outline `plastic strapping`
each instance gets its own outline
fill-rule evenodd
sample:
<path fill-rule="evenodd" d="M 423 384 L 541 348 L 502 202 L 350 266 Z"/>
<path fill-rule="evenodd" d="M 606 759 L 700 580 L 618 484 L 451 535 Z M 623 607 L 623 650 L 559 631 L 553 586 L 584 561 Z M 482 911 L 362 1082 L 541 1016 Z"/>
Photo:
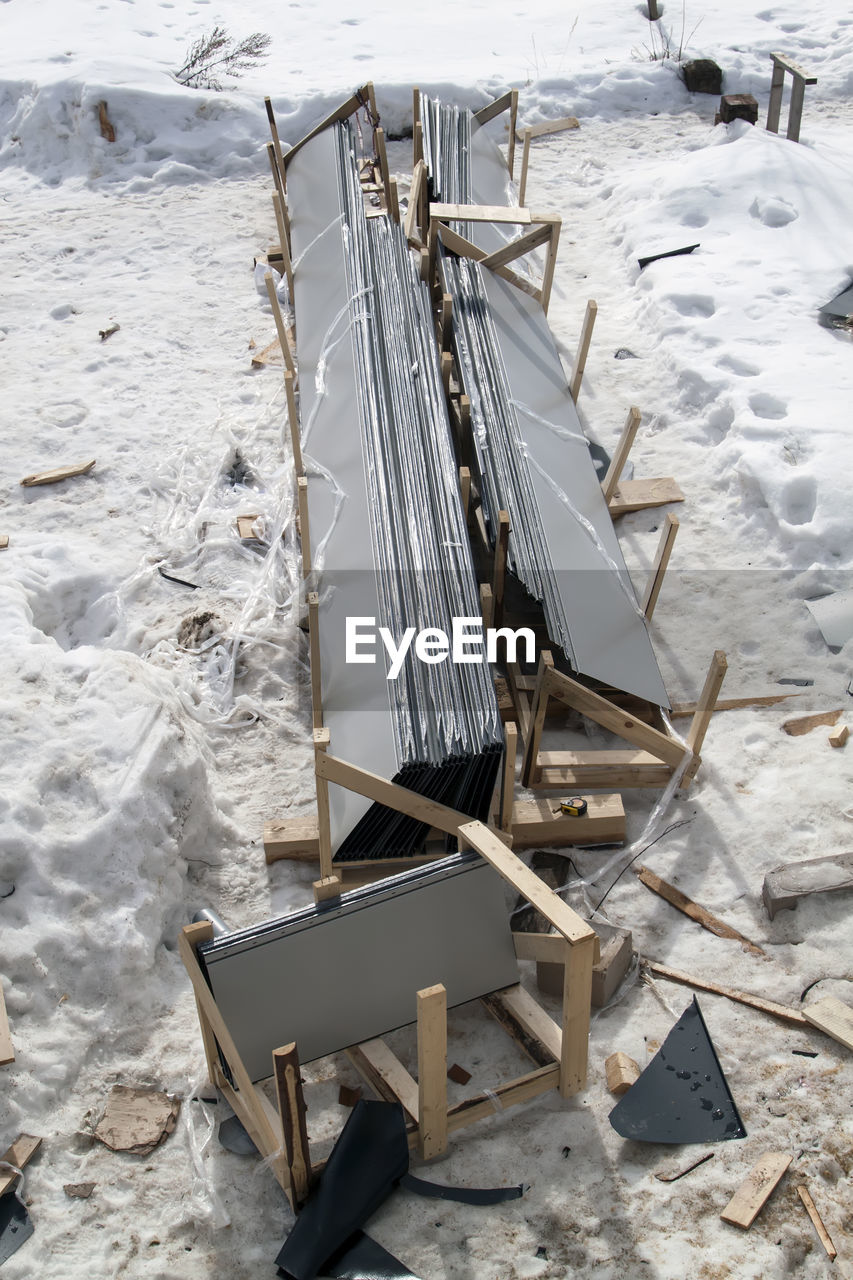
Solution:
<path fill-rule="evenodd" d="M 500 1112 L 504 1109 L 502 1101 L 495 1092 L 485 1087 L 482 1092 L 491 1103 L 496 1112 Z"/>
<path fill-rule="evenodd" d="M 292 262 L 292 270 L 295 272 L 305 257 L 310 251 L 333 227 L 341 222 L 343 218 L 343 212 L 334 217 L 324 229 L 317 234 Z"/>

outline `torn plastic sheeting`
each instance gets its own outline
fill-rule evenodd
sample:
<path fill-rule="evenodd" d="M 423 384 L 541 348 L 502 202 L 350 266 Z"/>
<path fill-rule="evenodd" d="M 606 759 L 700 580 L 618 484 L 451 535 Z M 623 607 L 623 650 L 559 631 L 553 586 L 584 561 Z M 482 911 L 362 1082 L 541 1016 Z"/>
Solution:
<path fill-rule="evenodd" d="M 744 1138 L 747 1134 L 705 1024 L 695 996 L 651 1062 L 610 1113 L 610 1123 L 620 1136 L 638 1141 L 678 1144 L 694 1142 L 704 1143 Z"/>
<path fill-rule="evenodd" d="M 488 1190 L 456 1189 L 429 1183 L 408 1175 L 409 1153 L 404 1112 L 401 1104 L 360 1099 L 356 1105 L 338 1139 L 319 1180 L 275 1260 L 286 1280 L 311 1280 L 319 1274 L 355 1280 L 371 1280 L 375 1277 L 409 1277 L 413 1274 L 360 1230 L 362 1226 L 381 1205 L 399 1183 L 420 1195 L 475 1204 L 493 1204 L 523 1195 L 523 1187 Z"/>

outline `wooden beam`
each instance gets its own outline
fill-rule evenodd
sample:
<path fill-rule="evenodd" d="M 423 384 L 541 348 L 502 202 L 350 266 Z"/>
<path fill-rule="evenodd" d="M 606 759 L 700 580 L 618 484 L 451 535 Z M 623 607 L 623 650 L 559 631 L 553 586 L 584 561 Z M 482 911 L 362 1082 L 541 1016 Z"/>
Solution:
<path fill-rule="evenodd" d="M 372 82 L 369 82 L 349 98 L 325 118 L 288 151 L 284 156 L 284 164 L 286 168 L 293 158 L 309 141 L 331 125 L 350 116 L 362 107 L 367 107 L 369 103 L 374 123 L 378 121 L 375 105 L 375 97 Z"/>
<path fill-rule="evenodd" d="M 467 521 L 469 510 L 471 483 L 471 472 L 468 466 L 459 468 L 460 493 L 463 511 Z"/>
<path fill-rule="evenodd" d="M 301 436 L 298 412 L 295 395 L 295 374 L 290 369 L 285 369 L 284 377 L 292 453 L 297 477 L 303 475 L 304 470 L 301 446 Z"/>
<path fill-rule="evenodd" d="M 546 848 L 577 845 L 581 846 L 624 842 L 626 833 L 624 807 L 619 793 L 586 795 L 587 813 L 580 817 L 571 817 L 561 813 L 557 802 L 542 796 L 523 795 L 516 799 L 512 811 L 510 830 L 513 838 L 513 849 Z"/>
<path fill-rule="evenodd" d="M 487 630 L 492 627 L 494 615 L 494 600 L 492 588 L 490 584 L 484 583 L 479 585 L 480 606 L 483 623 L 483 629 Z"/>
<path fill-rule="evenodd" d="M 554 135 L 570 130 L 579 128 L 579 120 L 571 115 L 554 120 L 547 120 L 531 126 L 526 130 L 532 138 Z"/>
<path fill-rule="evenodd" d="M 480 262 L 487 256 L 486 252 L 453 230 L 444 222 L 434 224 L 438 227 L 437 235 L 447 249 L 461 256 Z M 512 271 L 507 267 L 496 267 L 495 273 L 535 299 L 541 302 L 541 287 L 537 287 L 532 281 Z"/>
<path fill-rule="evenodd" d="M 562 1048 L 559 1091 L 562 1097 L 569 1097 L 585 1088 L 587 1080 L 588 1049 L 591 1009 L 593 967 L 596 959 L 597 935 L 588 925 L 589 932 L 576 946 L 567 946 L 564 981 L 562 1013 Z"/>
<path fill-rule="evenodd" d="M 790 1165 L 793 1158 L 790 1154 L 769 1152 L 761 1156 L 720 1215 L 723 1221 L 748 1230 Z"/>
<path fill-rule="evenodd" d="M 727 661 L 725 652 L 717 649 L 713 656 L 705 682 L 686 739 L 688 746 L 697 756 L 700 752 L 727 669 Z"/>
<path fill-rule="evenodd" d="M 718 698 L 713 707 L 714 713 L 728 710 L 772 706 L 793 698 L 799 698 L 805 695 L 798 693 L 787 693 L 750 697 L 723 699 Z M 670 713 L 671 718 L 693 717 L 699 705 L 698 701 L 673 704 Z"/>
<path fill-rule="evenodd" d="M 624 481 L 617 486 L 608 505 L 611 519 L 632 512 L 662 506 L 672 502 L 684 502 L 684 493 L 672 477 L 662 477 L 658 478 Z"/>
<path fill-rule="evenodd" d="M 309 628 L 309 652 L 312 704 L 312 729 L 318 729 L 323 727 L 321 664 L 319 625 L 319 595 L 315 592 L 309 592 L 307 597 Z"/>
<path fill-rule="evenodd" d="M 559 934 L 553 933 L 545 934 L 513 931 L 512 937 L 517 959 L 552 964 L 563 965 L 566 957 L 564 940 Z M 553 1054 L 557 1061 L 560 1055 Z"/>
<path fill-rule="evenodd" d="M 469 822 L 459 826 L 458 835 L 460 846 L 469 845 L 483 857 L 573 946 L 594 940 L 596 935 L 590 926 L 564 902 L 498 838 L 498 834 L 480 822 Z"/>
<path fill-rule="evenodd" d="M 499 1111 L 523 1102 L 557 1087 L 559 1079 L 559 1066 L 555 1064 L 540 1068 L 506 1084 L 498 1086 L 485 1097 L 481 1094 L 464 1100 L 449 1107 L 447 1121 L 449 1134 Z"/>
<path fill-rule="evenodd" d="M 513 815 L 518 736 L 517 725 L 511 721 L 504 724 L 505 742 L 504 757 L 501 778 L 499 819 L 498 825 L 505 831 L 511 833 Z"/>
<path fill-rule="evenodd" d="M 514 164 L 516 137 L 518 104 L 518 90 L 513 88 L 510 92 L 511 96 L 510 109 L 509 137 L 507 163 L 511 182 L 514 177 Z"/>
<path fill-rule="evenodd" d="M 265 275 L 265 283 L 282 352 L 287 369 L 295 375 L 295 366 L 292 352 L 281 312 L 279 301 L 276 292 L 272 274 L 269 270 Z"/>
<path fill-rule="evenodd" d="M 309 514 L 308 499 L 308 481 L 306 476 L 298 476 L 297 481 L 297 501 L 299 517 L 303 579 L 309 578 L 312 570 Z"/>
<path fill-rule="evenodd" d="M 364 1079 L 386 1100 L 396 1100 L 400 1102 L 411 1121 L 417 1122 L 419 1106 L 419 1091 L 417 1082 L 384 1041 L 379 1038 L 359 1044 L 345 1052 Z"/>
<path fill-rule="evenodd" d="M 519 183 L 519 191 L 518 196 L 519 202 L 519 206 L 523 207 L 525 203 L 528 172 L 530 147 L 532 136 L 530 128 L 526 128 L 523 132 L 522 139 L 523 143 L 521 171 Z"/>
<path fill-rule="evenodd" d="M 441 223 L 451 221 L 483 222 L 522 225 L 529 225 L 534 220 L 530 210 L 512 206 L 491 206 L 471 204 L 445 203 L 430 203 L 429 208 L 430 219 Z"/>
<path fill-rule="evenodd" d="M 609 504 L 619 483 L 620 478 L 635 438 L 641 419 L 641 411 L 633 405 L 629 410 L 627 419 L 602 485 L 605 501 Z"/>
<path fill-rule="evenodd" d="M 312 1171 L 305 1115 L 306 1111 L 296 1043 L 292 1043 L 273 1052 L 273 1072 L 275 1080 L 276 1096 L 283 1139 L 283 1174 L 289 1178 L 291 1193 L 290 1197 L 292 1206 L 296 1209 L 306 1200 L 310 1189 Z"/>
<path fill-rule="evenodd" d="M 646 967 L 655 975 L 680 984 L 721 996 L 759 1011 L 806 1030 L 809 1024 L 801 1012 L 793 1008 L 701 978 L 678 971 L 653 961 L 644 961 Z"/>
<path fill-rule="evenodd" d="M 666 514 L 653 566 L 646 587 L 641 605 L 647 621 L 651 621 L 661 590 L 680 522 L 671 512 Z"/>
<path fill-rule="evenodd" d="M 274 148 L 273 143 L 267 143 L 266 150 L 276 193 L 284 200 L 284 193 L 285 191 L 281 173 L 279 171 Z"/>
<path fill-rule="evenodd" d="M 803 1008 L 803 1013 L 806 1021 L 848 1048 L 853 1050 L 853 1008 L 835 997 L 827 996 Z"/>
<path fill-rule="evenodd" d="M 646 867 L 641 865 L 636 865 L 633 869 L 639 880 L 648 888 L 707 930 L 719 937 L 738 941 L 747 950 L 754 955 L 765 955 L 764 950 L 733 928 L 725 923 Z"/>
<path fill-rule="evenodd" d="M 421 1157 L 428 1160 L 446 1151 L 448 1130 L 447 1095 L 447 1003 L 446 990 L 441 983 L 417 992 L 418 1095 L 418 1144 Z"/>
<path fill-rule="evenodd" d="M 294 306 L 294 282 L 288 231 L 285 218 L 282 195 L 276 190 L 272 195 L 275 217 L 279 236 L 281 252 L 291 306 Z"/>
<path fill-rule="evenodd" d="M 278 130 L 274 112 L 270 97 L 265 97 L 264 102 L 267 115 L 277 164 L 283 188 L 286 188 L 286 172 Z"/>
<path fill-rule="evenodd" d="M 522 234 L 501 248 L 490 253 L 483 259 L 481 265 L 493 269 L 507 264 L 549 242 L 551 238 L 553 222 L 560 219 L 549 219 L 548 221 L 539 223 L 529 231 Z"/>
<path fill-rule="evenodd" d="M 820 1215 L 809 1191 L 804 1185 L 800 1184 L 796 1188 L 797 1193 L 814 1227 L 830 1261 L 834 1260 L 837 1256 L 837 1251 Z"/>
<path fill-rule="evenodd" d="M 544 312 L 548 312 L 556 265 L 557 254 L 562 223 L 561 219 L 551 220 L 551 234 L 545 262 L 540 301 Z"/>
<path fill-rule="evenodd" d="M 426 167 L 423 159 L 418 159 L 414 167 L 411 184 L 406 215 L 404 222 L 404 231 L 408 242 L 420 245 L 426 237 L 426 228 L 420 227 L 418 221 L 421 193 L 426 183 Z M 419 234 L 415 235 L 416 227 Z"/>
<path fill-rule="evenodd" d="M 528 785 L 535 790 L 568 790 L 582 793 L 588 790 L 639 787 L 661 788 L 666 786 L 672 775 L 672 768 L 648 752 L 617 750 L 613 751 L 540 752 L 538 777 Z"/>
<path fill-rule="evenodd" d="M 317 861 L 319 857 L 319 827 L 317 815 L 313 814 L 302 817 L 269 821 L 264 824 L 263 837 L 265 860 L 268 865 L 283 859 L 298 861 Z"/>
<path fill-rule="evenodd" d="M 318 806 L 318 822 L 319 856 L 321 879 L 331 878 L 334 874 L 331 844 L 330 817 L 327 779 L 323 769 L 330 759 L 327 753 L 330 742 L 329 729 L 316 727 L 313 731 L 313 739 L 315 758 L 315 778 Z"/>
<path fill-rule="evenodd" d="M 0 1066 L 9 1065 L 15 1061 L 15 1054 L 6 1009 L 2 981 L 0 981 Z"/>
<path fill-rule="evenodd" d="M 614 704 L 557 670 L 551 670 L 546 677 L 547 693 L 642 750 L 648 752 L 674 768 L 680 764 L 684 755 L 684 747 L 675 739 L 625 712 Z"/>
<path fill-rule="evenodd" d="M 550 1061 L 557 1062 L 561 1061 L 563 1041 L 561 1028 L 542 1008 L 523 986 L 517 984 L 493 994 L 489 1003 L 483 1002 L 492 1014 L 502 1021 L 500 1010 L 505 1011 L 510 1021 L 516 1023 L 523 1033 L 520 1043 L 527 1053 L 537 1061 L 537 1065 L 544 1066 Z M 530 1052 L 530 1047 L 524 1042 L 527 1036 L 546 1051 L 544 1057 Z M 562 954 L 560 959 L 565 960 L 567 944 L 562 936 L 552 935 Z M 492 1007 L 493 1002 L 498 1008 Z"/>
<path fill-rule="evenodd" d="M 597 302 L 593 299 L 589 299 L 587 304 L 578 346 L 574 362 L 572 380 L 570 386 L 570 392 L 573 402 L 577 403 L 594 326 L 597 315 Z"/>
<path fill-rule="evenodd" d="M 388 163 L 384 129 L 380 126 L 374 130 L 374 141 L 379 165 L 382 184 L 386 200 L 386 205 L 390 215 L 390 173 Z"/>
<path fill-rule="evenodd" d="M 818 83 L 818 78 L 810 74 L 785 54 L 778 52 L 772 52 L 770 55 L 775 65 L 780 66 L 783 70 L 788 72 L 796 79 L 800 79 L 807 85 L 813 85 Z"/>
<path fill-rule="evenodd" d="M 549 690 L 548 678 L 553 670 L 554 665 L 551 651 L 541 650 L 539 660 L 536 683 L 531 701 L 529 730 L 526 736 L 522 763 L 521 782 L 523 787 L 531 787 L 538 779 L 540 765 L 539 756 L 541 740 L 547 709 Z"/>

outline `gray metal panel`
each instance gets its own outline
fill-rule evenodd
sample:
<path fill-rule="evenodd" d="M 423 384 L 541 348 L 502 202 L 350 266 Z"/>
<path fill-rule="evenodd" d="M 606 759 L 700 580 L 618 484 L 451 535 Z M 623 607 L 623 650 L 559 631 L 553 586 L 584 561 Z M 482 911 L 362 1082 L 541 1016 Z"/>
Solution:
<path fill-rule="evenodd" d="M 383 1034 L 416 1020 L 416 991 L 443 982 L 450 1008 L 519 981 L 501 877 L 479 858 L 468 854 L 443 861 L 431 868 L 394 877 L 375 887 L 343 895 L 337 907 L 313 909 L 214 941 L 200 952 L 216 1002 L 253 1081 L 271 1075 L 271 1051 L 295 1040 L 304 1063 Z"/>
<path fill-rule="evenodd" d="M 512 399 L 552 426 L 538 422 L 526 412 L 516 411 L 520 433 L 534 465 L 529 470 L 553 568 L 569 629 L 577 671 L 666 707 L 668 698 L 649 638 L 646 622 L 636 605 L 636 599 L 552 335 L 540 304 L 487 269 L 482 275 L 497 334 Z M 575 515 L 575 510 L 591 524 L 612 565 Z"/>
<path fill-rule="evenodd" d="M 303 449 L 308 481 L 310 536 L 313 557 L 328 534 L 324 560 L 334 568 L 333 582 L 320 582 L 319 628 L 324 718 L 334 755 L 391 778 L 399 768 L 391 726 L 389 692 L 381 653 L 376 664 L 357 667 L 358 680 L 352 678 L 353 668 L 345 664 L 345 621 L 348 616 L 380 617 L 372 551 L 358 409 L 358 387 L 349 328 L 347 279 L 336 172 L 335 133 L 329 128 L 301 149 L 288 168 L 288 185 L 300 198 L 292 201 L 291 229 L 295 295 L 298 305 L 298 354 L 300 369 L 300 411 L 303 428 L 310 427 Z M 333 853 L 371 805 L 371 801 L 339 786 L 329 785 L 329 803 Z M 317 470 L 313 459 L 320 459 L 345 495 L 335 520 L 336 493 L 331 481 Z M 326 347 L 325 395 L 319 396 L 315 373 Z"/>

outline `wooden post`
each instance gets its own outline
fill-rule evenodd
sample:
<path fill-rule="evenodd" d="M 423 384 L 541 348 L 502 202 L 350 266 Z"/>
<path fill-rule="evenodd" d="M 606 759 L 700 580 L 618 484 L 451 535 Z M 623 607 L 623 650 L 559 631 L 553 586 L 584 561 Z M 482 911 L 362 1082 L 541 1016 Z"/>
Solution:
<path fill-rule="evenodd" d="M 386 207 L 390 210 L 391 195 L 390 188 L 390 174 L 388 164 L 384 129 L 380 126 L 375 129 L 374 135 L 377 157 L 379 162 L 381 177 L 386 199 Z"/>
<path fill-rule="evenodd" d="M 657 21 L 660 17 L 657 0 L 648 0 L 648 16 L 650 21 Z"/>
<path fill-rule="evenodd" d="M 199 1021 L 209 1080 L 215 1088 L 218 1082 L 219 1054 L 215 1039 L 197 995 L 196 1006 Z M 202 943 L 213 939 L 213 928 L 209 921 L 204 920 L 184 927 L 183 933 L 195 957 L 196 948 Z"/>
<path fill-rule="evenodd" d="M 508 154 L 507 161 L 511 181 L 514 177 L 514 163 L 516 136 L 518 101 L 518 89 L 511 89 L 511 95 Z"/>
<path fill-rule="evenodd" d="M 417 992 L 418 1088 L 418 1144 L 420 1154 L 425 1160 L 442 1154 L 447 1146 L 447 1007 L 446 990 L 441 983 Z"/>
<path fill-rule="evenodd" d="M 704 739 L 727 668 L 726 654 L 718 649 L 713 656 L 702 692 L 699 699 L 686 739 L 688 745 L 695 755 L 701 751 Z"/>
<path fill-rule="evenodd" d="M 547 316 L 555 271 L 558 246 L 562 223 L 560 218 L 550 219 L 550 236 L 547 244 L 545 266 L 541 289 L 541 304 Z"/>
<path fill-rule="evenodd" d="M 296 403 L 294 382 L 295 383 L 294 373 L 286 368 L 284 375 L 291 443 L 295 471 L 298 477 L 302 475 L 304 470 L 301 446 L 301 441 L 299 419 Z"/>
<path fill-rule="evenodd" d="M 285 364 L 288 370 L 295 374 L 295 365 L 279 304 L 271 271 L 266 271 L 265 276 L 265 282 L 270 303 Z"/>
<path fill-rule="evenodd" d="M 423 129 L 421 117 L 420 92 L 418 87 L 413 87 L 413 156 L 412 165 L 414 170 L 418 162 L 423 160 Z"/>
<path fill-rule="evenodd" d="M 276 190 L 284 202 L 285 196 L 282 178 L 278 168 L 274 147 L 272 143 L 267 143 L 266 149 L 273 179 Z"/>
<path fill-rule="evenodd" d="M 421 246 L 426 237 L 426 231 L 421 221 L 422 215 L 422 191 L 426 183 L 426 172 L 424 162 L 421 160 L 416 163 L 413 173 L 409 194 L 408 206 L 404 223 L 404 230 L 408 242 Z"/>
<path fill-rule="evenodd" d="M 471 482 L 471 472 L 469 467 L 464 466 L 459 468 L 459 477 L 461 498 L 464 516 L 467 522 L 469 510 Z"/>
<path fill-rule="evenodd" d="M 328 782 L 321 775 L 318 765 L 318 758 L 327 752 L 330 742 L 330 731 L 325 728 L 314 728 L 313 739 L 315 754 L 315 774 L 318 808 L 319 858 L 321 879 L 326 880 L 335 876 L 332 858 L 328 788 Z"/>
<path fill-rule="evenodd" d="M 679 525 L 679 521 L 675 515 L 668 513 L 665 520 L 653 566 L 644 595 L 641 607 L 648 621 L 651 620 L 659 596 Z"/>
<path fill-rule="evenodd" d="M 574 404 L 577 402 L 590 345 L 593 329 L 597 314 L 597 301 L 589 300 L 587 305 L 574 365 L 570 391 Z"/>
<path fill-rule="evenodd" d="M 623 430 L 602 485 L 605 501 L 609 503 L 617 487 L 641 420 L 641 414 L 639 408 L 631 407 Z"/>
<path fill-rule="evenodd" d="M 450 294 L 444 293 L 442 296 L 440 322 L 440 343 L 442 352 L 449 351 L 451 343 L 452 303 L 452 298 Z"/>
<path fill-rule="evenodd" d="M 443 351 L 440 357 L 440 367 L 445 396 L 449 398 L 453 360 L 452 356 L 449 352 Z"/>
<path fill-rule="evenodd" d="M 503 609 L 506 571 L 510 525 L 508 512 L 502 510 L 499 514 L 499 526 L 496 539 L 494 560 L 492 590 L 494 599 L 494 622 L 497 627 L 501 626 L 503 618 Z"/>
<path fill-rule="evenodd" d="M 501 783 L 501 792 L 499 822 L 501 829 L 507 832 L 511 832 L 512 826 L 518 736 L 517 724 L 509 720 L 505 725 L 505 749 Z"/>
<path fill-rule="evenodd" d="M 281 182 L 282 189 L 286 191 L 286 171 L 273 108 L 270 97 L 265 97 L 264 101 L 271 133 L 273 147 Z"/>
<path fill-rule="evenodd" d="M 296 1210 L 306 1199 L 310 1188 L 311 1174 L 311 1164 L 305 1115 L 306 1109 L 304 1100 L 297 1047 L 294 1042 L 273 1052 L 273 1063 L 278 1109 L 282 1127 L 284 1171 L 290 1182 L 290 1196 L 292 1207 Z"/>
<path fill-rule="evenodd" d="M 537 762 L 549 695 L 548 685 L 550 673 L 554 666 L 551 651 L 543 650 L 540 654 L 536 683 L 532 697 L 530 727 L 525 739 L 525 747 L 522 765 L 521 783 L 524 787 L 528 787 L 537 780 L 538 768 Z"/>
<path fill-rule="evenodd" d="M 307 579 L 311 572 L 311 552 L 308 501 L 308 479 L 304 476 L 298 476 L 297 481 L 297 495 L 300 526 L 300 537 L 302 554 L 303 574 L 303 579 Z"/>
<path fill-rule="evenodd" d="M 566 952 L 562 1015 L 562 1047 L 560 1065 L 559 1093 L 563 1097 L 568 1097 L 582 1090 L 586 1085 L 592 985 L 592 973 L 595 960 L 596 935 L 593 933 L 573 945 L 566 942 Z"/>
<path fill-rule="evenodd" d="M 321 676 L 321 665 L 319 639 L 319 595 L 315 592 L 309 592 L 307 598 L 309 617 L 309 649 L 312 703 L 312 728 L 316 730 L 323 727 L 322 693 Z"/>
<path fill-rule="evenodd" d="M 774 57 L 766 127 L 766 131 L 778 133 L 782 101 L 785 72 L 784 68 Z"/>
<path fill-rule="evenodd" d="M 484 630 L 488 630 L 493 625 L 494 615 L 494 600 L 491 586 L 488 584 L 480 584 L 479 590 L 481 613 Z"/>
<path fill-rule="evenodd" d="M 519 189 L 519 206 L 525 206 L 525 201 L 530 149 L 532 134 L 531 129 L 524 129 L 523 138 L 522 162 Z"/>
<path fill-rule="evenodd" d="M 802 77 L 794 75 L 793 80 L 789 108 L 788 123 L 786 135 L 789 140 L 798 142 L 799 138 L 802 114 L 804 102 L 805 81 Z"/>
<path fill-rule="evenodd" d="M 275 191 L 272 196 L 277 227 L 279 233 L 280 245 L 288 287 L 288 292 L 292 308 L 294 304 L 294 295 L 293 274 L 288 233 L 282 203 L 282 198 L 279 192 Z"/>

